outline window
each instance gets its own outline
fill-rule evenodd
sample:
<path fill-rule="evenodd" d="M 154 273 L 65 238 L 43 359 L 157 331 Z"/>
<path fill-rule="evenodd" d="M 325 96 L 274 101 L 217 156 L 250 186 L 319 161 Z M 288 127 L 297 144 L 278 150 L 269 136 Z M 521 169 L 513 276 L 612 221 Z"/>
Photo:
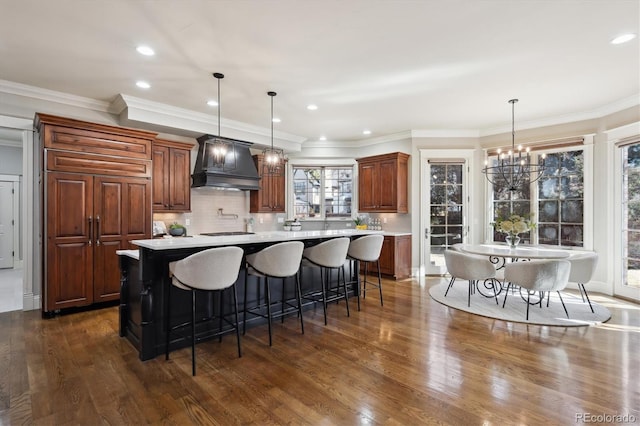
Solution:
<path fill-rule="evenodd" d="M 311 218 L 322 219 L 336 217 L 351 217 L 352 205 L 353 166 L 314 166 L 310 167 L 292 166 L 293 183 L 294 217 L 304 219 Z"/>
<path fill-rule="evenodd" d="M 510 191 L 505 187 L 497 185 L 493 189 L 493 211 L 494 217 L 504 217 L 510 214 L 517 214 L 523 216 L 529 216 L 538 225 L 535 231 L 521 235 L 523 242 L 562 246 L 584 247 L 584 149 L 575 149 L 558 152 L 546 153 L 545 164 L 548 168 L 540 179 L 531 185 L 525 185 L 519 191 Z M 505 235 L 494 231 L 493 241 L 504 241 Z"/>

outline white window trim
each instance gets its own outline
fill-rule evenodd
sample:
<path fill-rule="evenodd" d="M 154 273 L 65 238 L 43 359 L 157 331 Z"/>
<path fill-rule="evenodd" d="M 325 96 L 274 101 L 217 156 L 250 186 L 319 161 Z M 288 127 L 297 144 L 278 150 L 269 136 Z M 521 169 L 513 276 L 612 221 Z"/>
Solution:
<path fill-rule="evenodd" d="M 293 173 L 293 168 L 310 167 L 352 167 L 352 190 L 351 213 L 351 217 L 326 217 L 323 210 L 321 218 L 306 218 L 300 219 L 300 221 L 315 222 L 331 222 L 350 221 L 358 216 L 358 191 L 356 190 L 358 181 L 357 172 L 357 163 L 354 158 L 334 159 L 302 158 L 290 158 L 287 164 L 287 211 L 291 213 L 292 218 L 295 211 L 295 197 L 292 196 L 294 190 Z"/>
<path fill-rule="evenodd" d="M 583 180 L 584 184 L 583 211 L 583 247 L 557 246 L 569 250 L 593 250 L 594 241 L 593 194 L 594 189 L 593 178 L 594 158 L 593 153 L 594 145 L 594 134 L 584 135 L 584 139 L 583 144 L 572 147 L 562 147 L 554 149 L 536 151 L 536 154 L 566 152 L 576 150 L 583 150 L 584 160 Z M 493 218 L 493 201 L 491 198 L 492 190 L 491 183 L 485 179 L 485 192 L 486 218 Z M 538 201 L 537 181 L 532 183 L 530 203 L 537 205 Z M 485 241 L 489 243 L 493 243 L 493 229 L 488 222 L 485 228 Z M 537 243 L 537 234 L 533 239 L 534 243 Z M 488 160 L 487 152 L 485 149 L 485 159 Z M 534 221 L 538 223 L 538 217 Z"/>

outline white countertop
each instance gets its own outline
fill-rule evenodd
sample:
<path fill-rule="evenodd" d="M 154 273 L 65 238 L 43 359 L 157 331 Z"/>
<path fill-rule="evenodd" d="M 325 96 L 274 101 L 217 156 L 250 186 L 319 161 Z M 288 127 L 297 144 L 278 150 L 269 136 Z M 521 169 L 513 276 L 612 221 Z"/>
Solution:
<path fill-rule="evenodd" d="M 384 236 L 402 236 L 411 235 L 411 232 L 400 232 L 386 231 L 382 231 Z"/>
<path fill-rule="evenodd" d="M 122 256 L 127 256 L 136 260 L 139 260 L 139 250 L 118 250 L 117 249 L 116 254 Z"/>
<path fill-rule="evenodd" d="M 179 237 L 155 239 L 133 240 L 132 243 L 140 247 L 154 250 L 164 250 L 205 247 L 223 246 L 237 244 L 246 244 L 276 242 L 332 237 L 340 237 L 344 236 L 348 237 L 360 235 L 381 234 L 385 235 L 384 231 L 346 229 L 342 230 L 293 231 L 282 231 L 258 232 L 254 234 L 242 235 L 214 236 L 208 236 L 196 235 L 188 237 Z"/>

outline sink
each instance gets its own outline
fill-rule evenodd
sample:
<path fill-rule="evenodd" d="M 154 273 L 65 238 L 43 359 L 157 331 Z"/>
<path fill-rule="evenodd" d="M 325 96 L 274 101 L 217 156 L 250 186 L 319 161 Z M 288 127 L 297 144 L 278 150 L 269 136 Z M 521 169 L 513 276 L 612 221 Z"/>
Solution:
<path fill-rule="evenodd" d="M 210 236 L 224 236 L 243 235 L 249 235 L 254 234 L 253 232 L 235 231 L 228 231 L 226 232 L 216 232 L 202 233 L 199 235 Z"/>

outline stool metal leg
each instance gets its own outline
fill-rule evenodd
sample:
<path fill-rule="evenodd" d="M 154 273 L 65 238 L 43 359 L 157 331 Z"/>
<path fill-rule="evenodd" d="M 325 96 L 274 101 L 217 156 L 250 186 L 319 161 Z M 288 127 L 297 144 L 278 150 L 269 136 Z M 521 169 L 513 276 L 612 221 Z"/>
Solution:
<path fill-rule="evenodd" d="M 295 277 L 295 281 L 296 293 L 298 305 L 298 314 L 300 318 L 300 321 L 302 334 L 304 334 L 304 326 L 302 314 L 301 292 L 300 286 L 300 282 L 297 274 L 296 273 Z"/>
<path fill-rule="evenodd" d="M 326 326 L 327 324 L 327 312 L 326 291 L 327 285 L 328 271 L 324 271 L 324 280 L 323 277 L 323 270 L 326 268 L 321 268 L 320 272 L 320 276 L 322 289 L 322 298 L 324 317 L 324 322 Z"/>
<path fill-rule="evenodd" d="M 244 335 L 246 334 L 246 330 L 247 308 L 247 298 L 248 276 L 248 265 L 245 265 L 245 275 L 244 288 L 243 309 L 243 330 L 242 334 Z"/>
<path fill-rule="evenodd" d="M 165 354 L 165 360 L 169 360 L 169 354 L 170 334 L 170 312 L 171 300 L 170 296 L 172 284 L 169 284 L 166 300 L 166 331 Z"/>
<path fill-rule="evenodd" d="M 346 284 L 346 280 L 344 266 L 343 264 L 342 267 L 338 269 L 338 284 L 339 286 L 340 270 L 342 270 L 343 282 L 343 286 L 345 301 L 346 306 L 347 310 L 347 316 L 350 316 L 349 306 L 348 299 L 348 294 Z"/>
<path fill-rule="evenodd" d="M 192 346 L 192 375 L 195 376 L 196 374 L 196 364 L 195 343 L 195 336 L 196 330 L 195 332 L 196 318 L 196 290 L 191 290 L 192 294 Z"/>
<path fill-rule="evenodd" d="M 219 328 L 220 332 L 222 331 L 223 327 L 224 311 L 224 307 L 223 303 L 224 299 L 224 290 L 216 292 L 219 299 Z M 222 333 L 220 333 L 219 338 L 219 342 L 222 342 Z"/>
<path fill-rule="evenodd" d="M 235 324 L 235 328 L 237 340 L 238 353 L 239 357 L 242 357 L 241 349 L 240 336 L 239 326 L 238 309 L 237 297 L 236 284 L 234 283 L 232 287 L 233 294 L 234 308 Z"/>
<path fill-rule="evenodd" d="M 267 306 L 267 319 L 268 323 L 269 341 L 269 346 L 272 346 L 272 324 L 271 307 L 271 303 L 269 283 L 269 277 L 265 277 L 265 287 Z"/>
<path fill-rule="evenodd" d="M 381 274 L 380 270 L 379 259 L 377 261 L 378 280 L 378 287 L 379 289 L 381 306 L 383 306 L 382 286 L 381 283 Z"/>

